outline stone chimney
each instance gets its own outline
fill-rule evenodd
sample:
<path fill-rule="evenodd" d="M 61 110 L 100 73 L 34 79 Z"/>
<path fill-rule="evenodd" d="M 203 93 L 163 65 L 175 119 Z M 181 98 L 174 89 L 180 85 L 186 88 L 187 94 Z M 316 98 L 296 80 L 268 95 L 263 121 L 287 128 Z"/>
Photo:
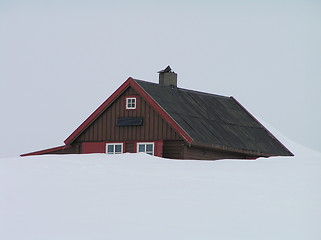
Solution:
<path fill-rule="evenodd" d="M 162 85 L 173 86 L 177 87 L 177 74 L 169 67 L 171 66 L 167 66 L 165 69 L 158 72 L 159 74 L 159 84 Z"/>

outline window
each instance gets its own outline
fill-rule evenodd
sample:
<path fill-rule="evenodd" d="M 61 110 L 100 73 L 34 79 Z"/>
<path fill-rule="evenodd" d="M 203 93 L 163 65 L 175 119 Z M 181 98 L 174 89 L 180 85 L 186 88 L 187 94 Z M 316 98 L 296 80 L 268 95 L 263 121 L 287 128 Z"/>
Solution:
<path fill-rule="evenodd" d="M 137 152 L 142 152 L 152 155 L 154 155 L 154 143 L 137 143 Z"/>
<path fill-rule="evenodd" d="M 127 97 L 126 100 L 126 109 L 136 109 L 136 98 L 134 97 Z"/>
<path fill-rule="evenodd" d="M 107 143 L 106 146 L 106 153 L 109 154 L 119 154 L 123 153 L 123 144 L 121 143 Z"/>

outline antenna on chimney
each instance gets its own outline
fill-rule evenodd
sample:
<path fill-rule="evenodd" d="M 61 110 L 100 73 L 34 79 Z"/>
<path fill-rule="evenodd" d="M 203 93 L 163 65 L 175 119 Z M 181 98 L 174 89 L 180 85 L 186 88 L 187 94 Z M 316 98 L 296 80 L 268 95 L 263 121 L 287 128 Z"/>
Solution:
<path fill-rule="evenodd" d="M 157 72 L 159 73 L 172 72 L 172 70 L 170 66 L 169 65 L 164 69 Z"/>

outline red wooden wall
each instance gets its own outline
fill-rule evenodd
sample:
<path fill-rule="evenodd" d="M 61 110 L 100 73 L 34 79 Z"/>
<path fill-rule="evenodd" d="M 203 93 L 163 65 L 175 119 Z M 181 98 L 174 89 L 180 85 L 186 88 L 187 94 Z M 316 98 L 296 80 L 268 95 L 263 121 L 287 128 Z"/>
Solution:
<path fill-rule="evenodd" d="M 76 139 L 76 142 L 84 142 L 105 141 L 109 142 L 113 141 L 117 142 L 122 141 L 145 141 L 170 140 L 180 140 L 181 138 L 177 132 L 163 119 L 160 116 L 151 106 L 130 87 L 119 97 Z M 142 126 L 116 126 L 116 121 L 118 117 L 143 117 L 143 122 Z M 137 110 L 125 110 L 125 96 L 137 96 Z"/>

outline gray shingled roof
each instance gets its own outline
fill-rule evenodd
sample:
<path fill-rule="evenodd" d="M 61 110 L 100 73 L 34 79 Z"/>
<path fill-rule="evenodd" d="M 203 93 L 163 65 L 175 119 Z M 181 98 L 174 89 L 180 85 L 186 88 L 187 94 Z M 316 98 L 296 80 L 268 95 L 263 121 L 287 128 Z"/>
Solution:
<path fill-rule="evenodd" d="M 193 140 L 192 144 L 203 144 L 220 149 L 232 150 L 251 153 L 266 156 L 289 156 L 294 155 L 287 149 L 250 114 L 232 97 L 228 97 L 205 93 L 170 86 L 166 86 L 139 80 L 135 80 L 149 96 L 157 102 L 167 113 Z"/>

